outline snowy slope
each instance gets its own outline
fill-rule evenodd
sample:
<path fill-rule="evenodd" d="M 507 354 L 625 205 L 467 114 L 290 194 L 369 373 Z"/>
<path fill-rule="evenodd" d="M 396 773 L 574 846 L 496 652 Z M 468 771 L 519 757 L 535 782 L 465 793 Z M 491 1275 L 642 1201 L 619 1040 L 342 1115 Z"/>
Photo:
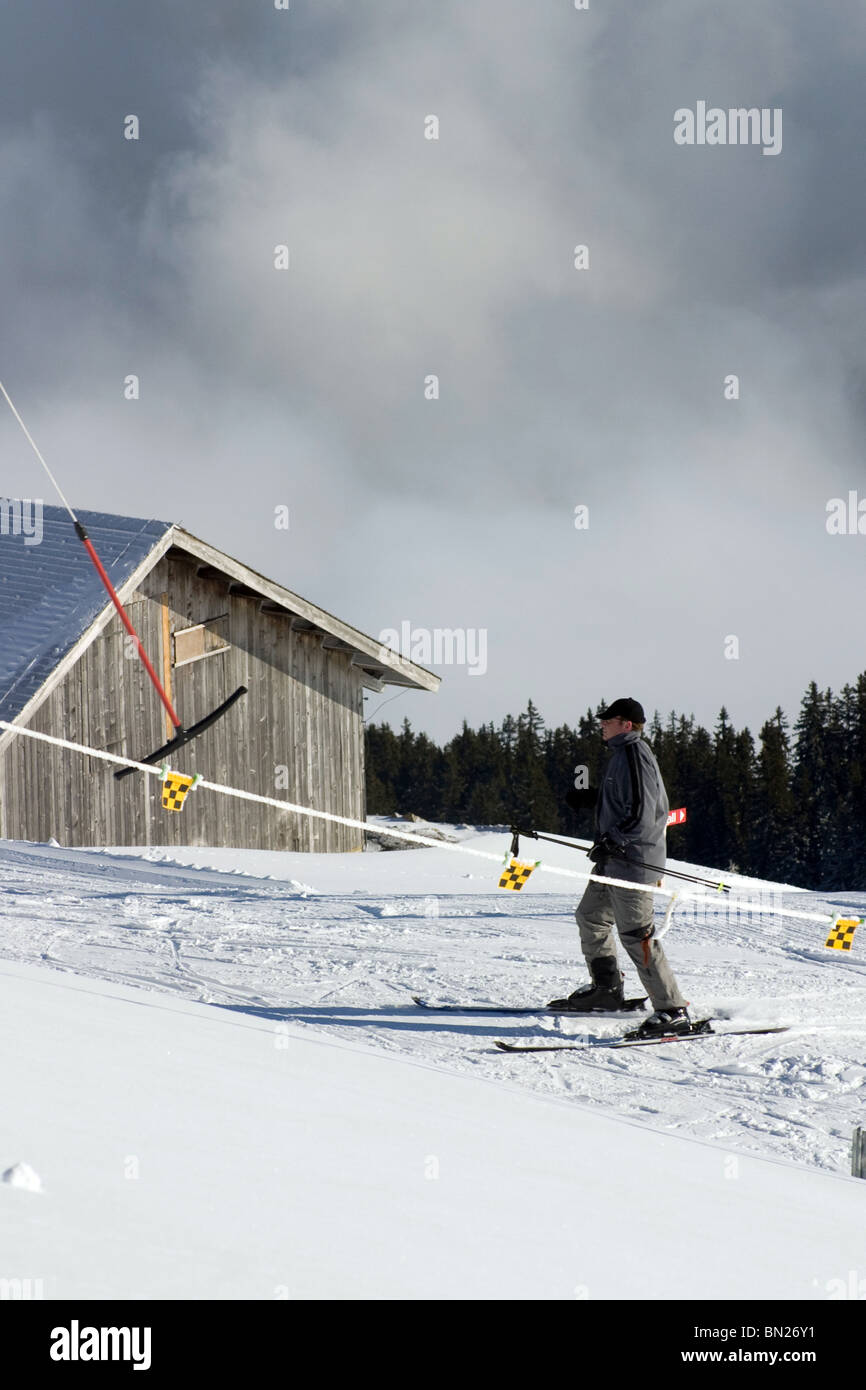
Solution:
<path fill-rule="evenodd" d="M 2 1185 L 8 1272 L 46 1280 L 46 1294 L 139 1297 L 825 1297 L 829 1283 L 860 1267 L 862 1185 L 846 1176 L 851 1129 L 863 1120 L 866 969 L 858 940 L 850 956 L 825 950 L 821 925 L 771 918 L 758 922 L 682 905 L 665 944 L 695 1012 L 792 1023 L 787 1035 L 716 1040 L 633 1052 L 508 1057 L 492 1048 L 493 1038 L 581 1034 L 579 1020 L 423 1015 L 408 996 L 541 1002 L 581 977 L 568 881 L 536 873 L 520 895 L 496 891 L 494 866 L 443 850 L 323 856 L 200 850 L 102 853 L 0 842 L 0 1002 L 7 1055 L 17 1056 L 0 1122 L 0 1170 L 27 1161 L 43 1178 L 42 1194 Z M 819 899 L 792 890 L 787 901 L 803 910 L 865 909 L 863 894 Z M 663 1251 L 702 1257 L 673 1262 L 662 1291 L 646 1287 L 646 1259 Z M 503 852 L 508 836 L 458 829 L 466 843 Z M 617 1033 L 614 1021 L 592 1020 L 594 1037 Z M 582 858 L 549 846 L 568 867 Z"/>
<path fill-rule="evenodd" d="M 203 1298 L 817 1298 L 861 1258 L 859 1184 L 764 1159 L 741 1160 L 735 1169 L 717 1147 L 676 1139 L 569 1104 L 385 1055 L 374 1047 L 278 1028 L 273 1020 L 21 965 L 0 967 L 4 1023 L 20 1059 L 7 1090 L 1 1141 L 7 1157 L 27 1160 L 43 1180 L 41 1193 L 3 1186 L 4 1268 L 43 1282 L 45 1297 Z M 646 1268 L 675 1250 L 663 1280 L 654 1287 Z"/>

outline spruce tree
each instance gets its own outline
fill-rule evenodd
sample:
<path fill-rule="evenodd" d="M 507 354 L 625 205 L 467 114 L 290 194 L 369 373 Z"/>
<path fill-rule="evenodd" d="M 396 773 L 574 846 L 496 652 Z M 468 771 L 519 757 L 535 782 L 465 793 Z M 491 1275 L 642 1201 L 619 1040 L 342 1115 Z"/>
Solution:
<path fill-rule="evenodd" d="M 866 886 L 866 673 L 859 676 L 853 686 L 845 685 L 841 697 L 841 726 L 839 742 L 831 752 L 835 768 L 834 783 L 837 801 L 832 811 L 840 826 L 839 867 L 843 888 L 862 889 Z"/>
<path fill-rule="evenodd" d="M 799 717 L 795 725 L 795 746 L 792 785 L 795 807 L 795 858 L 797 882 L 803 886 L 822 887 L 828 866 L 826 847 L 828 838 L 830 807 L 830 794 L 827 739 L 828 707 L 832 698 L 830 692 L 821 693 L 813 680 L 802 700 Z"/>
<path fill-rule="evenodd" d="M 514 823 L 540 830 L 558 827 L 558 807 L 545 774 L 543 754 L 544 720 L 530 699 L 525 712 L 517 720 L 518 731 L 514 752 L 511 792 Z"/>
<path fill-rule="evenodd" d="M 694 716 L 681 716 L 677 724 L 676 737 L 677 762 L 681 790 L 678 800 L 687 809 L 687 821 L 681 829 L 685 833 L 674 840 L 675 856 L 700 865 L 717 866 L 714 857 L 717 847 L 712 813 L 715 799 L 714 759 L 712 738 L 706 729 L 695 724 Z"/>
<path fill-rule="evenodd" d="M 792 882 L 797 872 L 791 754 L 787 720 L 781 708 L 777 707 L 772 720 L 765 722 L 760 731 L 760 749 L 757 753 L 753 805 L 747 839 L 748 843 L 750 872 L 758 877 Z"/>
<path fill-rule="evenodd" d="M 365 731 L 366 807 L 368 815 L 391 815 L 395 813 L 397 800 L 396 786 L 399 773 L 399 752 L 395 735 L 387 724 L 367 726 Z"/>
<path fill-rule="evenodd" d="M 467 792 L 471 775 L 473 734 L 468 724 L 464 719 L 460 733 L 450 740 L 444 750 L 441 795 L 441 820 L 451 823 L 462 823 L 466 820 Z"/>

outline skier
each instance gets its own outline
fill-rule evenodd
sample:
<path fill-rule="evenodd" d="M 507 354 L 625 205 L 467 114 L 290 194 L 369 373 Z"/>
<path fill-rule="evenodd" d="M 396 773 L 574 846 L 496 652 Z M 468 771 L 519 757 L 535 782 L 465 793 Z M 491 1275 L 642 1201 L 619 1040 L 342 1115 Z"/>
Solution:
<path fill-rule="evenodd" d="M 598 788 L 573 789 L 565 799 L 574 811 L 593 805 L 596 810 L 596 840 L 589 853 L 594 873 L 638 883 L 661 882 L 657 873 L 635 862 L 663 867 L 666 853 L 665 840 L 669 805 L 655 755 L 642 737 L 646 717 L 640 703 L 630 697 L 616 700 L 600 715 L 602 736 L 612 754 Z M 593 982 L 577 989 L 566 999 L 552 1001 L 548 1007 L 573 1012 L 615 1012 L 624 1006 L 623 976 L 619 969 L 613 923 L 655 1010 L 637 1031 L 638 1037 L 690 1032 L 691 1019 L 661 944 L 654 939 L 653 895 L 590 881 L 575 912 L 582 948 Z"/>

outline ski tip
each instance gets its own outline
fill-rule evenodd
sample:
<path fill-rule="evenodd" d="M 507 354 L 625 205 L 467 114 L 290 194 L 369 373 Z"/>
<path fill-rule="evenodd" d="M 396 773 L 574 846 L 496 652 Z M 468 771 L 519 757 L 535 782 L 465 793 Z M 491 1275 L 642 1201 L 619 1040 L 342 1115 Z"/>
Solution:
<path fill-rule="evenodd" d="M 495 1040 L 495 1046 L 501 1050 L 506 1051 L 511 1051 L 515 1050 L 514 1045 L 505 1041 Z"/>

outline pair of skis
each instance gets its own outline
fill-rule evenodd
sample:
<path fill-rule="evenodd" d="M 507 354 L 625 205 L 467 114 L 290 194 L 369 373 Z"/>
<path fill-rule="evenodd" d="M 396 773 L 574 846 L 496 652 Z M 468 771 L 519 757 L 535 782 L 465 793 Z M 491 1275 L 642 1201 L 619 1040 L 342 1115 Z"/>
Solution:
<path fill-rule="evenodd" d="M 695 1022 L 688 1033 L 673 1033 L 644 1038 L 629 1036 L 609 1040 L 601 1039 L 582 1042 L 524 1043 L 496 1040 L 495 1046 L 505 1053 L 526 1053 L 564 1051 L 582 1051 L 598 1048 L 615 1049 L 632 1047 L 661 1045 L 674 1042 L 686 1042 L 705 1038 L 771 1034 L 788 1031 L 788 1025 L 775 1025 L 734 1029 L 717 1032 L 712 1028 L 713 1019 L 707 1018 Z M 577 1014 L 574 1010 L 564 1011 L 518 1006 L 472 1005 L 433 1005 L 418 996 L 413 996 L 413 1002 L 421 1008 L 433 1012 L 510 1016 L 569 1015 L 576 1017 L 613 1016 L 596 1013 Z M 645 1000 L 640 998 L 625 1001 L 626 1008 L 632 1010 L 642 1007 Z"/>
<path fill-rule="evenodd" d="M 435 1012 L 449 1012 L 465 1014 L 473 1014 L 531 1016 L 553 1016 L 558 1017 L 563 1015 L 585 1017 L 593 1013 L 580 1013 L 576 1010 L 556 1009 L 548 1006 L 476 1005 L 433 1004 L 418 996 L 412 996 L 413 1002 L 420 1008 Z M 646 996 L 624 999 L 622 1007 L 616 1012 L 635 1011 L 642 1009 L 648 1000 Z M 595 1011 L 595 1016 L 613 1016 L 607 1011 Z"/>

